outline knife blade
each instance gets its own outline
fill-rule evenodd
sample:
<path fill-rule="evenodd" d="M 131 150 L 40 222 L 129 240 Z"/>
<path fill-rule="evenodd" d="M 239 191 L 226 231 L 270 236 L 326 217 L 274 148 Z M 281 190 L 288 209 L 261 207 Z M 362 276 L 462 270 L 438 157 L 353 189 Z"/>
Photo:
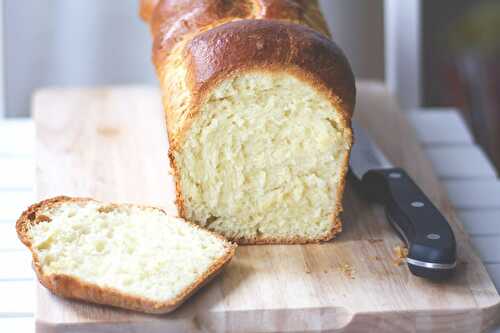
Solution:
<path fill-rule="evenodd" d="M 351 172 L 357 181 L 357 188 L 370 200 L 383 204 L 389 222 L 403 239 L 408 247 L 408 254 L 406 261 L 411 272 L 416 275 L 421 277 L 440 280 L 449 277 L 456 267 L 456 240 L 449 223 L 425 194 L 402 168 L 394 167 L 363 128 L 353 122 L 353 127 L 355 142 L 351 151 L 350 166 Z"/>

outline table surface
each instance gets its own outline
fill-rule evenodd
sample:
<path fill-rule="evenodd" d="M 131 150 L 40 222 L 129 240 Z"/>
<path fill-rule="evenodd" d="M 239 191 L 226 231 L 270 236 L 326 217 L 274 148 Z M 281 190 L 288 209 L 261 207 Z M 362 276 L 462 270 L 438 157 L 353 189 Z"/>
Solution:
<path fill-rule="evenodd" d="M 456 110 L 452 109 L 422 109 L 410 111 L 410 119 L 416 130 L 420 141 L 442 182 L 448 190 L 450 199 L 488 270 L 496 286 L 500 289 L 500 182 L 492 165 L 480 147 L 476 145 L 468 129 Z M 0 120 L 0 260 L 2 264 L 0 270 L 0 312 L 0 328 L 6 332 L 34 332 L 33 316 L 34 304 L 34 277 L 30 264 L 31 259 L 28 253 L 17 239 L 14 226 L 15 221 L 24 208 L 35 200 L 34 178 L 35 168 L 34 144 L 35 140 L 34 124 L 31 119 Z M 500 328 L 494 331 L 500 333 Z"/>

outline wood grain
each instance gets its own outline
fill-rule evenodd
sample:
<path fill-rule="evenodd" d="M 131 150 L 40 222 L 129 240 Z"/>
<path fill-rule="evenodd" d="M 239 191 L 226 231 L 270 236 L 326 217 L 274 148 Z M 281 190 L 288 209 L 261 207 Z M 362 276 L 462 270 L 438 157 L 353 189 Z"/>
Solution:
<path fill-rule="evenodd" d="M 79 332 L 167 332 L 302 332 L 306 331 L 355 332 L 371 330 L 390 332 L 479 332 L 491 327 L 499 316 L 500 298 L 484 267 L 472 249 L 463 228 L 457 221 L 448 200 L 415 139 L 415 133 L 382 84 L 365 81 L 358 86 L 359 94 L 356 117 L 376 139 L 393 162 L 406 168 L 452 223 L 459 245 L 459 262 L 457 274 L 447 283 L 434 283 L 412 276 L 405 265 L 395 266 L 393 248 L 402 244 L 386 221 L 382 208 L 365 202 L 348 186 L 345 198 L 344 231 L 335 241 L 314 245 L 239 246 L 235 258 L 222 274 L 173 314 L 162 316 L 152 316 L 62 299 L 52 295 L 40 285 L 37 289 L 37 328 L 39 332 L 63 332 L 69 329 Z M 110 87 L 90 89 L 51 89 L 38 92 L 33 102 L 37 133 L 37 190 L 40 199 L 62 194 L 94 197 L 101 200 L 152 204 L 162 206 L 174 214 L 172 182 L 167 161 L 167 143 L 158 90 L 147 87 Z M 346 264 L 352 268 L 351 274 L 344 269 Z"/>

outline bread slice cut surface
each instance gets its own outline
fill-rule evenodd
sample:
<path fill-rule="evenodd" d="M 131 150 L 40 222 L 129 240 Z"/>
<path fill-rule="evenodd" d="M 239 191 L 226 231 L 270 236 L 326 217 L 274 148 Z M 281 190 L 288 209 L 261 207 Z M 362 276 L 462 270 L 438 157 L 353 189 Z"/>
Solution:
<path fill-rule="evenodd" d="M 185 217 L 240 243 L 306 242 L 330 239 L 340 228 L 338 217 L 341 205 L 341 197 L 351 141 L 351 132 L 330 100 L 307 82 L 285 72 L 253 71 L 227 79 L 214 89 L 201 108 L 200 115 L 193 122 L 180 149 L 174 153 L 184 209 Z"/>
<path fill-rule="evenodd" d="M 33 254 L 34 266 L 39 279 L 45 286 L 58 295 L 152 313 L 164 313 L 173 310 L 234 256 L 235 246 L 222 238 L 185 221 L 168 215 L 158 208 L 133 205 L 108 204 L 88 199 L 57 197 L 32 206 L 17 221 L 17 232 L 22 242 L 29 247 Z"/>

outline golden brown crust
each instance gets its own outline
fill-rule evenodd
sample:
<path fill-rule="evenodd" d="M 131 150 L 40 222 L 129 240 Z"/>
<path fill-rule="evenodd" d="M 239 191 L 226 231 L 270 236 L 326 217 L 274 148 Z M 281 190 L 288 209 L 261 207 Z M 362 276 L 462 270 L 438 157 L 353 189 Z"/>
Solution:
<path fill-rule="evenodd" d="M 222 25 L 197 35 L 186 46 L 185 53 L 188 72 L 187 80 L 190 88 L 199 104 L 206 93 L 220 82 L 235 74 L 251 70 L 268 71 L 286 71 L 309 83 L 314 87 L 326 93 L 334 105 L 346 121 L 352 117 L 355 101 L 355 88 L 354 77 L 348 61 L 338 46 L 322 34 L 312 29 L 302 25 L 292 23 L 269 20 L 241 20 Z"/>
<path fill-rule="evenodd" d="M 50 222 L 41 212 L 48 208 L 52 208 L 63 203 L 69 202 L 84 203 L 93 200 L 89 198 L 75 198 L 59 196 L 36 203 L 24 211 L 16 223 L 16 230 L 19 238 L 32 252 L 34 269 L 41 284 L 58 296 L 75 299 L 132 310 L 155 314 L 167 313 L 174 310 L 211 279 L 231 260 L 235 253 L 236 245 L 232 243 L 226 242 L 226 254 L 211 265 L 205 273 L 192 284 L 184 289 L 177 297 L 167 302 L 157 302 L 138 296 L 125 294 L 115 289 L 85 282 L 78 278 L 62 274 L 45 274 L 31 242 L 28 232 L 31 226 L 43 221 Z M 156 209 L 166 214 L 163 210 L 155 207 L 141 206 L 142 207 Z M 128 206 L 128 204 L 108 204 L 116 206 Z M 221 240 L 225 240 L 222 236 L 212 233 Z M 187 222 L 198 229 L 200 226 Z"/>
<path fill-rule="evenodd" d="M 288 21 L 308 26 L 328 36 L 330 35 L 327 25 L 320 10 L 318 1 L 314 0 L 260 0 L 259 2 L 261 9 L 258 19 L 277 20 L 281 20 Z"/>
<path fill-rule="evenodd" d="M 347 131 L 347 138 L 352 142 L 351 119 L 354 108 L 356 94 L 353 74 L 348 61 L 342 52 L 328 37 L 329 33 L 316 0 L 202 0 L 198 1 L 182 0 L 143 0 L 141 11 L 144 19 L 150 23 L 154 39 L 153 58 L 161 84 L 170 145 L 169 156 L 176 185 L 176 202 L 180 216 L 185 218 L 186 214 L 180 181 L 180 173 L 175 162 L 175 154 L 179 151 L 192 123 L 199 115 L 199 109 L 209 94 L 219 83 L 236 75 L 256 71 L 272 73 L 286 72 L 309 84 L 329 99 L 339 113 L 341 130 Z M 320 239 L 286 238 L 271 238 L 231 239 L 241 244 L 301 243 L 316 242 L 333 238 L 341 229 L 341 222 L 338 216 L 342 209 L 341 201 L 348 165 L 348 155 L 341 168 L 341 179 L 337 191 L 338 202 L 334 212 L 331 232 Z M 186 70 L 186 77 L 182 83 L 176 82 L 179 73 L 168 75 L 179 66 Z M 187 92 L 189 97 L 181 103 L 173 103 L 179 100 L 177 94 Z"/>
<path fill-rule="evenodd" d="M 149 22 L 154 39 L 153 54 L 157 67 L 162 63 L 169 54 L 176 43 L 189 36 L 201 31 L 206 31 L 219 25 L 240 19 L 280 20 L 292 22 L 308 26 L 329 36 L 327 25 L 321 14 L 317 0 L 199 0 L 195 1 L 189 0 L 141 0 L 140 7 L 140 15 L 144 21 Z"/>
<path fill-rule="evenodd" d="M 140 0 L 139 11 L 139 15 L 144 21 L 149 22 L 151 19 L 155 8 L 159 1 L 160 0 Z"/>
<path fill-rule="evenodd" d="M 208 29 L 215 24 L 221 24 L 236 19 L 242 19 L 252 16 L 252 11 L 251 2 L 243 1 L 236 1 L 204 0 L 200 1 L 182 0 L 172 0 L 170 1 L 160 1 L 157 5 L 150 20 L 150 27 L 154 37 L 153 46 L 153 59 L 157 65 L 163 61 L 170 53 L 174 45 L 185 37 L 202 30 Z"/>

